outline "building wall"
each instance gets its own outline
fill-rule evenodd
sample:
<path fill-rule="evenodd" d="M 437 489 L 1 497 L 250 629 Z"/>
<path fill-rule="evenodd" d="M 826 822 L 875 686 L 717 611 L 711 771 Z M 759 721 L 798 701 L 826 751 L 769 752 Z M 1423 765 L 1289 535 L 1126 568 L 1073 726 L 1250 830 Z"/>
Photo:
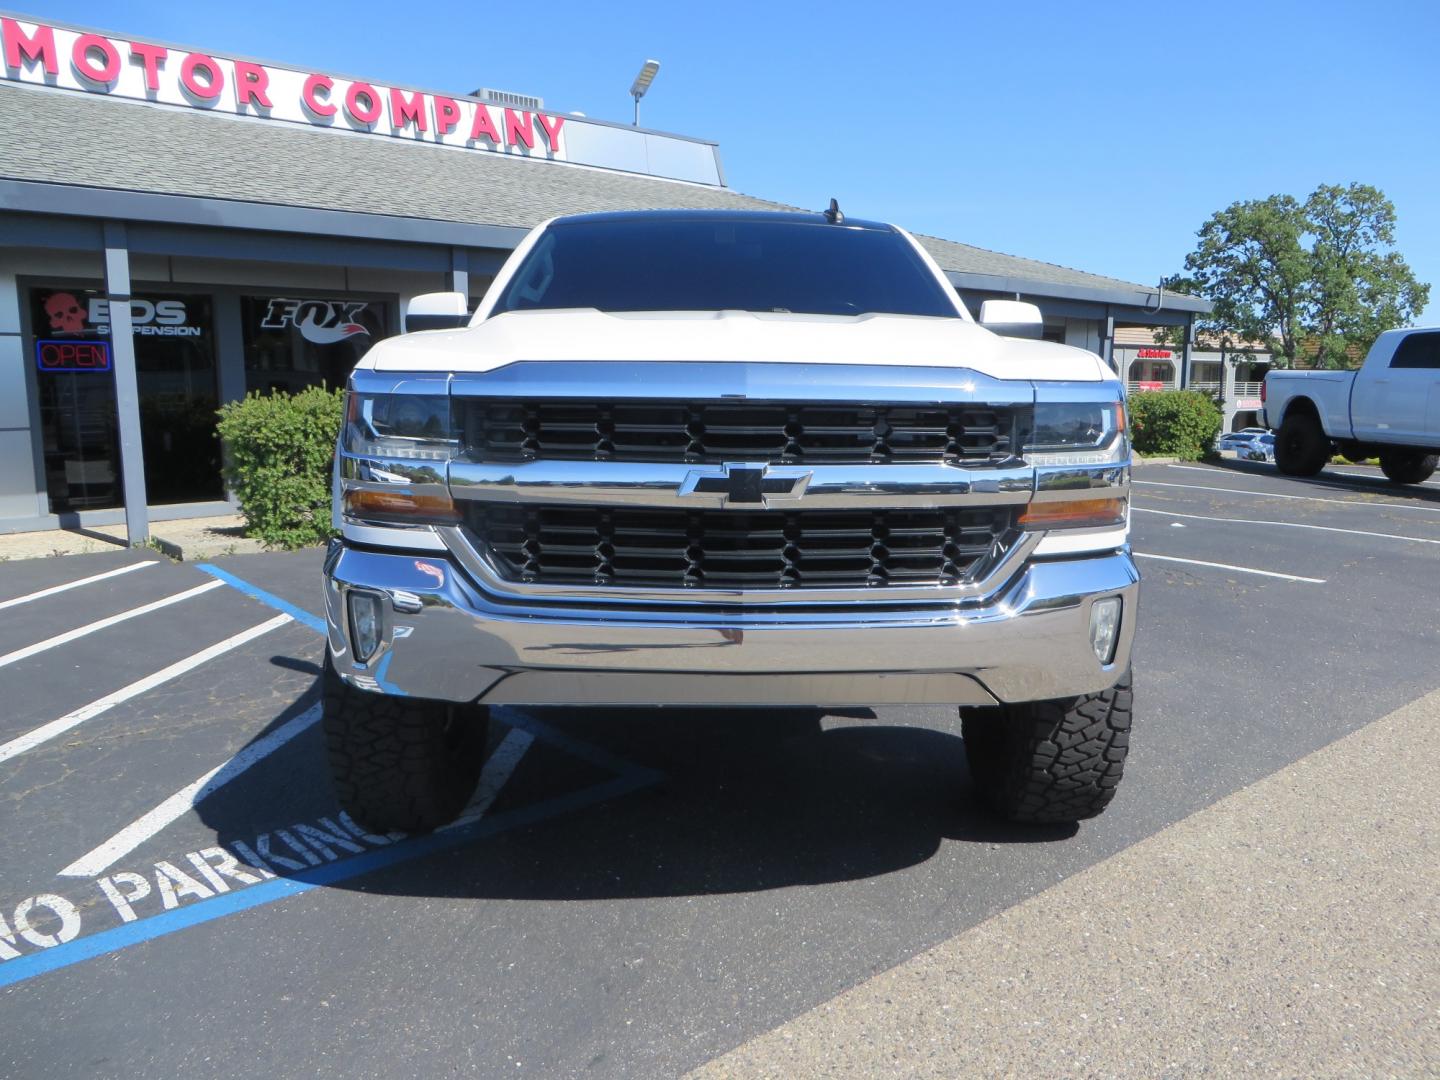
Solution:
<path fill-rule="evenodd" d="M 391 328 L 399 331 L 408 300 L 421 293 L 448 290 L 451 278 L 447 273 L 145 254 L 132 254 L 130 262 L 133 292 L 162 291 L 168 286 L 211 297 L 217 396 L 222 403 L 244 397 L 247 381 L 242 333 L 241 296 L 293 292 L 301 296 L 373 298 L 389 307 Z M 28 289 L 41 283 L 102 286 L 103 263 L 99 253 L 27 248 L 0 249 L 0 462 L 0 532 L 55 527 L 62 522 L 49 509 L 37 379 L 32 345 L 36 328 L 28 327 Z M 213 512 L 224 506 L 213 501 L 150 507 L 153 521 Z M 123 509 L 98 509 L 79 512 L 79 524 L 97 524 L 123 520 Z M 469 274 L 471 297 L 479 297 L 491 279 L 488 274 Z"/>
<path fill-rule="evenodd" d="M 16 268 L 14 260 L 6 259 L 0 265 L 0 328 L 0 461 L 5 464 L 0 470 L 0 519 L 29 517 L 40 511 L 36 490 L 35 450 L 32 435 L 34 426 L 33 397 L 29 387 L 30 373 L 24 352 Z"/>

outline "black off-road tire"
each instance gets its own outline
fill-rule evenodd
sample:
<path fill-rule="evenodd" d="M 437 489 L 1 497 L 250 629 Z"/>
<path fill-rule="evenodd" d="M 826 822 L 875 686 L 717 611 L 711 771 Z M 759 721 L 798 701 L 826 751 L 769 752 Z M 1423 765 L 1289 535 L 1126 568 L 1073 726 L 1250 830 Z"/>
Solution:
<path fill-rule="evenodd" d="M 322 716 L 333 783 L 340 805 L 360 824 L 377 832 L 428 832 L 455 819 L 473 794 L 484 760 L 488 736 L 488 709 L 482 706 L 462 705 L 362 691 L 347 685 L 334 670 L 327 649 L 322 679 Z"/>
<path fill-rule="evenodd" d="M 1132 709 L 1131 675 L 1128 671 L 1115 687 L 1100 693 L 1073 698 L 983 709 L 961 709 L 962 733 L 976 791 L 982 802 L 1007 820 L 1028 823 L 1066 823 L 1098 816 L 1109 805 L 1122 778 L 1129 743 Z"/>
<path fill-rule="evenodd" d="M 1417 484 L 1428 480 L 1436 470 L 1440 457 L 1413 450 L 1395 450 L 1382 452 L 1379 456 L 1380 467 L 1387 479 L 1396 484 Z"/>
<path fill-rule="evenodd" d="M 1308 477 L 1318 475 L 1330 459 L 1332 450 L 1331 441 L 1324 431 L 1317 417 L 1307 412 L 1296 413 L 1292 411 L 1283 421 L 1276 435 L 1275 446 L 1275 460 L 1278 471 L 1289 476 Z"/>

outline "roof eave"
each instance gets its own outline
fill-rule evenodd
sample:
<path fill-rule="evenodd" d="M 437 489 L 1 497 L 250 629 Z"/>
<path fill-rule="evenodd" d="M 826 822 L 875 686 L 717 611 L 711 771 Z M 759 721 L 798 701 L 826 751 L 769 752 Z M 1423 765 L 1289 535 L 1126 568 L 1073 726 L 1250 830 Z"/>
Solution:
<path fill-rule="evenodd" d="M 1151 289 L 1054 283 L 1034 279 L 947 270 L 945 275 L 954 287 L 977 291 L 1051 297 L 1132 307 L 1154 312 L 1165 311 L 1179 311 L 1198 314 L 1209 314 L 1213 309 L 1213 302 L 1183 294 L 1167 292 L 1162 294 L 1157 290 Z"/>
<path fill-rule="evenodd" d="M 450 246 L 514 249 L 530 230 L 524 227 L 451 222 L 443 220 L 185 195 L 164 194 L 0 178 L 0 210 L 82 217 L 366 239 Z"/>

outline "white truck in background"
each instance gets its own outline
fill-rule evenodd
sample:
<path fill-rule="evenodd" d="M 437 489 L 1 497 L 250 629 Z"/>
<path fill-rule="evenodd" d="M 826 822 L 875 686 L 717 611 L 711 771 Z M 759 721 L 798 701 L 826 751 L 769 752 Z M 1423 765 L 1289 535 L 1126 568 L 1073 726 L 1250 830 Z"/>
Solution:
<path fill-rule="evenodd" d="M 1262 385 L 1263 424 L 1276 430 L 1275 459 L 1280 472 L 1294 476 L 1315 476 L 1337 451 L 1353 461 L 1376 456 L 1386 477 L 1397 484 L 1423 483 L 1435 472 L 1440 453 L 1440 327 L 1386 331 L 1377 338 L 1359 371 L 1270 371 Z"/>

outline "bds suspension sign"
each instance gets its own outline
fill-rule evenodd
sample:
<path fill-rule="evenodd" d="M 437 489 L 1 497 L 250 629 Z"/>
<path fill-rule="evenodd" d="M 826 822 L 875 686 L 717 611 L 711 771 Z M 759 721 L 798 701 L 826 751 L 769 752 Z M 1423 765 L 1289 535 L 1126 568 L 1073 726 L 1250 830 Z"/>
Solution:
<path fill-rule="evenodd" d="M 567 161 L 566 117 L 495 106 L 467 97 L 455 97 L 230 58 L 43 23 L 0 17 L 4 78 L 14 81 L 313 126 L 347 129 L 477 150 L 508 153 Z"/>

